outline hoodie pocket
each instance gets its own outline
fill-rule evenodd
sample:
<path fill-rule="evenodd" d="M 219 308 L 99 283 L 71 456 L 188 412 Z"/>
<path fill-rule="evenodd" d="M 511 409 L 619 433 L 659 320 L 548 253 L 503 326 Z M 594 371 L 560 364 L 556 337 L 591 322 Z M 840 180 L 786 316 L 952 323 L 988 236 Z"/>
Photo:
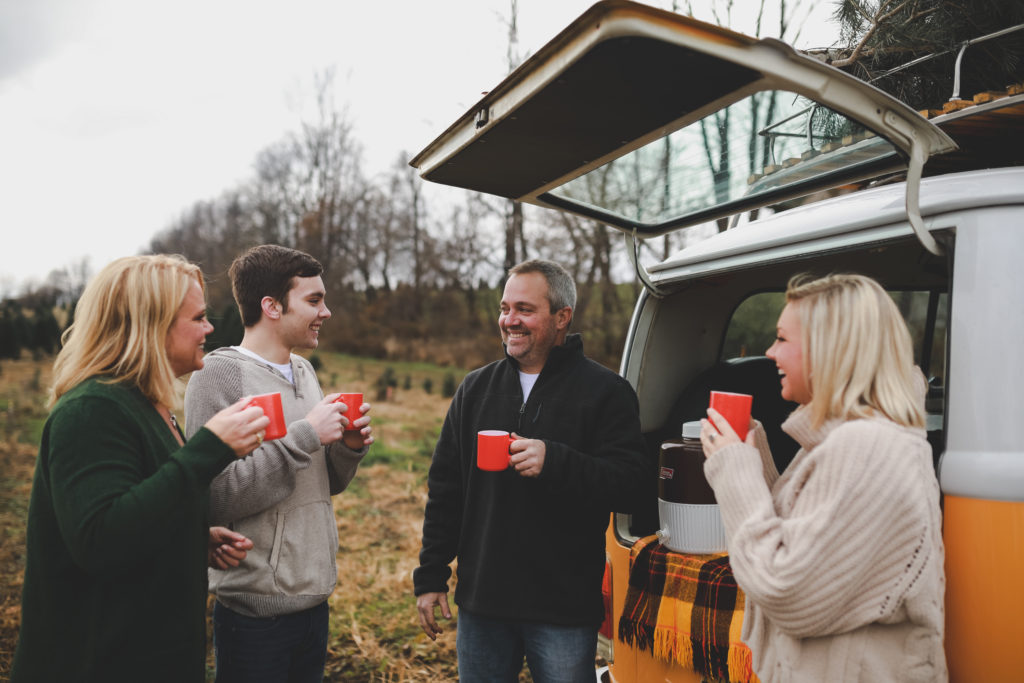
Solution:
<path fill-rule="evenodd" d="M 275 535 L 270 561 L 277 590 L 286 595 L 326 595 L 333 591 L 337 579 L 336 558 L 337 546 L 335 524 L 332 505 L 325 501 L 317 501 L 277 513 Z"/>

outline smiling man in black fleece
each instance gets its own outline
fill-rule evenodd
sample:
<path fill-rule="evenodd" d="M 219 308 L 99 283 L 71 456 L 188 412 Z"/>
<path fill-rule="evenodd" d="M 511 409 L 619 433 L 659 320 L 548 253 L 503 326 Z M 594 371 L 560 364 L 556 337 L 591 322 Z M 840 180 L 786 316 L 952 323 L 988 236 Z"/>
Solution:
<path fill-rule="evenodd" d="M 498 321 L 506 357 L 468 374 L 453 399 L 430 465 L 420 565 L 413 574 L 420 624 L 432 640 L 440 633 L 435 611 L 438 606 L 444 619 L 452 617 L 447 596 L 451 560 L 458 558 L 456 602 L 459 606 L 457 644 L 461 683 L 516 681 L 525 656 L 535 683 L 593 681 L 597 631 L 603 618 L 601 584 L 605 562 L 604 535 L 611 510 L 629 510 L 647 474 L 636 394 L 624 378 L 584 356 L 581 336 L 568 334 L 576 298 L 575 283 L 560 265 L 547 261 L 527 261 L 509 270 Z M 476 468 L 476 433 L 489 428 L 513 433 L 509 468 L 499 473 Z"/>

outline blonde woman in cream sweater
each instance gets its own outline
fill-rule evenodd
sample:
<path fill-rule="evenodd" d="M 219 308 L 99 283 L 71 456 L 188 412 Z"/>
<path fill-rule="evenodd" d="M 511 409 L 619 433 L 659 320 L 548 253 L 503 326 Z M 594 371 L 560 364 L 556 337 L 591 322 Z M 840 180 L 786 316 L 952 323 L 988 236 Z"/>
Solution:
<path fill-rule="evenodd" d="M 766 352 L 779 368 L 783 397 L 801 404 L 782 426 L 802 447 L 782 476 L 775 470 L 763 429 L 755 421 L 744 444 L 717 411 L 709 410 L 700 435 L 707 458 L 705 470 L 723 514 L 732 569 L 747 599 L 742 638 L 752 649 L 754 669 L 763 683 L 931 682 L 948 680 L 943 647 L 944 573 L 938 486 L 924 429 L 924 380 L 914 365 L 910 335 L 896 306 L 876 281 L 858 275 L 833 275 L 818 279 L 797 276 L 790 281 L 775 343 Z"/>

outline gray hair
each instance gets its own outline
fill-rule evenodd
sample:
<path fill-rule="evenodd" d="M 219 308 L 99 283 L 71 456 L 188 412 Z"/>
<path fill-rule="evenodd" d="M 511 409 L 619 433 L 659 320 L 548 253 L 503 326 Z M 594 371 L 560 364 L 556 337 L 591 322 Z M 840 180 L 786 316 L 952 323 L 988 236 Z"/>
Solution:
<path fill-rule="evenodd" d="M 533 259 L 521 263 L 511 268 L 508 272 L 509 276 L 528 273 L 540 273 L 545 279 L 548 285 L 548 297 L 551 314 L 568 306 L 571 310 L 575 309 L 577 295 L 575 282 L 569 273 L 559 264 L 549 260 Z"/>

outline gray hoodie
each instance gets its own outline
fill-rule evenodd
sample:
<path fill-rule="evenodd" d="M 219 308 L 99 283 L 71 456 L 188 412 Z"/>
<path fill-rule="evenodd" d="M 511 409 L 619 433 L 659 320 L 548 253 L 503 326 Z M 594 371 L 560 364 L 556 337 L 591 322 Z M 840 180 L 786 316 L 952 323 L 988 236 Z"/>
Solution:
<path fill-rule="evenodd" d="M 204 368 L 192 374 L 185 395 L 186 435 L 191 436 L 219 411 L 245 396 L 280 391 L 288 433 L 280 439 L 265 442 L 255 452 L 233 462 L 211 482 L 209 524 L 227 526 L 253 540 L 254 547 L 240 566 L 226 571 L 210 570 L 210 589 L 221 603 L 238 613 L 255 617 L 267 617 L 296 612 L 320 604 L 331 594 L 338 578 L 335 557 L 338 546 L 337 528 L 331 498 L 348 486 L 367 448 L 354 452 L 339 441 L 324 448 L 306 415 L 324 397 L 314 371 L 306 359 L 291 355 L 294 385 L 272 366 L 228 347 L 207 354 Z"/>

